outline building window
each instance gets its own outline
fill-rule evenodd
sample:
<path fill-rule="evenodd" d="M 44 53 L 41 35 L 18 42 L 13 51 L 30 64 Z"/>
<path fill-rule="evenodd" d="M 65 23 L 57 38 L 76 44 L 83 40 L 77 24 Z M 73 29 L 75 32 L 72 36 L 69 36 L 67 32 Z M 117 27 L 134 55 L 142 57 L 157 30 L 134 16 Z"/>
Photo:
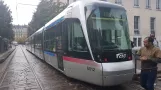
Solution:
<path fill-rule="evenodd" d="M 151 8 L 151 3 L 150 5 L 151 1 L 152 0 L 146 0 L 146 8 Z"/>
<path fill-rule="evenodd" d="M 115 0 L 115 3 L 118 4 L 122 4 L 122 0 Z"/>
<path fill-rule="evenodd" d="M 156 9 L 161 9 L 161 0 L 156 0 Z"/>
<path fill-rule="evenodd" d="M 137 47 L 137 38 L 133 38 L 134 46 L 135 47 Z"/>
<path fill-rule="evenodd" d="M 134 33 L 135 35 L 139 35 L 140 33 L 139 27 L 140 21 L 140 16 L 134 16 Z"/>
<path fill-rule="evenodd" d="M 151 34 L 155 34 L 155 19 L 156 18 L 152 17 L 150 19 L 150 28 L 151 32 L 150 30 Z"/>
<path fill-rule="evenodd" d="M 140 37 L 135 37 L 133 38 L 134 46 L 135 47 L 141 47 L 142 45 L 142 38 Z"/>
<path fill-rule="evenodd" d="M 139 0 L 134 0 L 134 6 L 137 6 L 138 8 L 139 4 Z"/>

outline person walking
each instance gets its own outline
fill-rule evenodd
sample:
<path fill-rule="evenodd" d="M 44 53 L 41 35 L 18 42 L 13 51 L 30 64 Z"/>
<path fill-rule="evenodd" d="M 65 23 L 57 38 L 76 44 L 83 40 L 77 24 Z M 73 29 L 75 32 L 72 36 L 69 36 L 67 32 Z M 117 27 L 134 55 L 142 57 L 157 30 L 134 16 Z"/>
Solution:
<path fill-rule="evenodd" d="M 154 39 L 153 44 L 154 46 L 159 47 L 159 44 L 157 40 L 156 39 L 155 34 L 150 34 L 150 37 Z"/>
<path fill-rule="evenodd" d="M 154 39 L 151 37 L 146 37 L 144 40 L 144 47 L 140 48 L 140 49 L 137 53 L 137 60 L 141 60 L 141 74 L 140 79 L 141 85 L 144 89 L 149 90 L 154 90 L 154 85 L 157 75 L 157 63 L 161 63 L 161 52 L 159 48 L 154 46 L 153 41 L 154 43 Z"/>

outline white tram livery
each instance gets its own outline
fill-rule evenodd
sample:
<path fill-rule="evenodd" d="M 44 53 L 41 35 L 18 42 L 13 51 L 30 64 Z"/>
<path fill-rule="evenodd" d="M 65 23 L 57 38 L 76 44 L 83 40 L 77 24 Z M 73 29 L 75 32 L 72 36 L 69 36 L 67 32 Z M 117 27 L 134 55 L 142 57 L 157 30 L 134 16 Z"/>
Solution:
<path fill-rule="evenodd" d="M 127 18 L 126 11 L 122 6 L 103 1 L 93 0 L 80 1 L 75 2 L 71 4 L 63 11 L 44 26 L 43 26 L 27 39 L 27 43 L 26 47 L 28 51 L 32 52 L 32 53 L 69 77 L 100 86 L 113 86 L 125 83 L 131 81 L 134 74 L 134 64 L 132 58 L 132 49 L 129 34 L 128 22 Z"/>

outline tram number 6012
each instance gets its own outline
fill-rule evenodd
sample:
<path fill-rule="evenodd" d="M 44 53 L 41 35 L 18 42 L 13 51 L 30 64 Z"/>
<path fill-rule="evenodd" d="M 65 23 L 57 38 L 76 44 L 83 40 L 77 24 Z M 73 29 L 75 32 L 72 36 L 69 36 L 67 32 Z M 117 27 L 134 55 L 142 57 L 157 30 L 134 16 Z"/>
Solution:
<path fill-rule="evenodd" d="M 95 71 L 95 68 L 89 67 L 87 65 L 87 70 L 91 71 Z"/>

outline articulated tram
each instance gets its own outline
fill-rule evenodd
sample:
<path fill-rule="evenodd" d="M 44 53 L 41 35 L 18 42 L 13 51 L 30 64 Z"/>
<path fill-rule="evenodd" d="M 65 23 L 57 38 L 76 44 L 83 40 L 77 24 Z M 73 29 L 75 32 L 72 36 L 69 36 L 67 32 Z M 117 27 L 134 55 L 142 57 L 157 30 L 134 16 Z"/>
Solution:
<path fill-rule="evenodd" d="M 26 46 L 27 50 L 31 52 L 67 76 L 73 78 L 93 84 L 101 86 L 112 86 L 121 84 L 127 82 L 131 81 L 134 74 L 134 64 L 132 58 L 132 53 L 131 44 L 129 36 L 129 31 L 127 18 L 126 11 L 122 6 L 103 1 L 89 0 L 80 1 L 75 2 L 70 5 L 63 11 L 32 35 L 28 37 Z"/>

